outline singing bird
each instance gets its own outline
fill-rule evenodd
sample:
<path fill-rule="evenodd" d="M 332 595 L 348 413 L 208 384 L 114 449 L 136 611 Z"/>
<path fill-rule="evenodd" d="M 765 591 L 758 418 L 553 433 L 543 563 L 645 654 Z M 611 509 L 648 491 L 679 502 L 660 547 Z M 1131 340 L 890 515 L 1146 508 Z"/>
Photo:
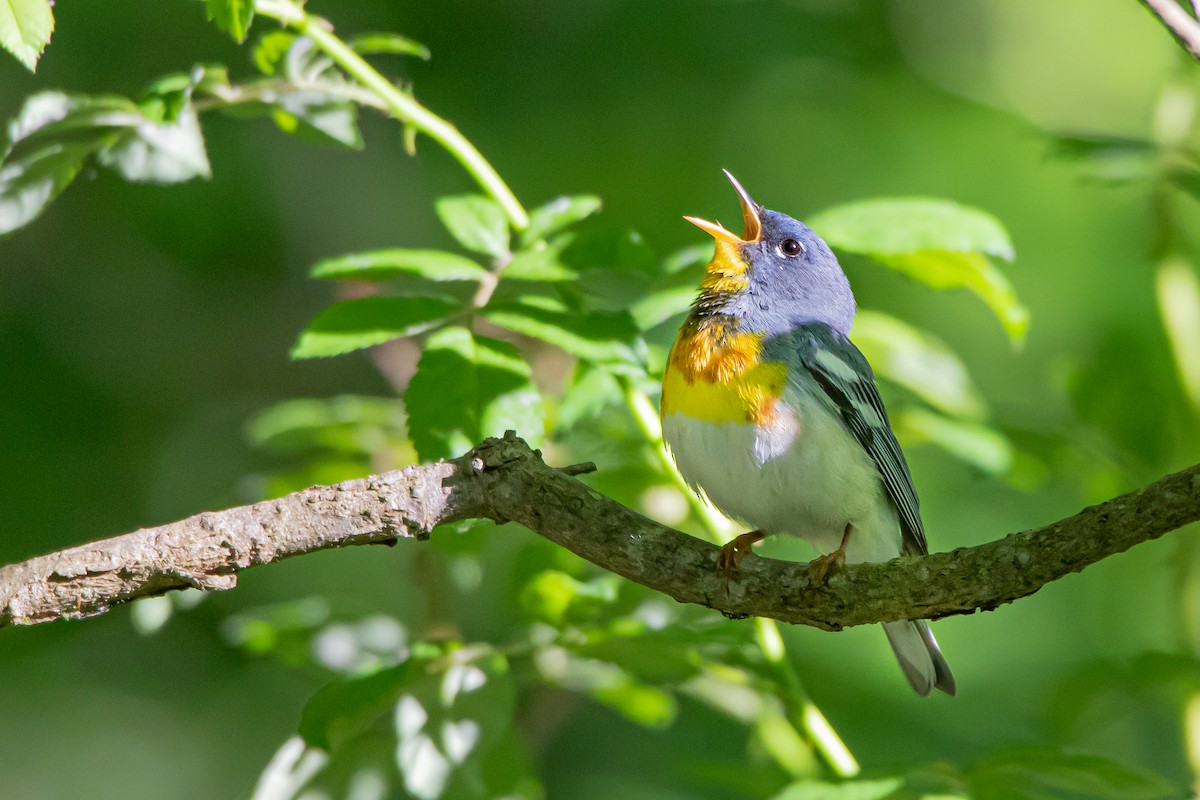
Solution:
<path fill-rule="evenodd" d="M 916 494 L 906 460 L 893 433 L 867 360 L 848 337 L 857 308 L 849 281 L 828 245 L 804 223 L 756 204 L 729 171 L 725 172 L 739 197 L 745 230 L 739 237 L 713 221 L 684 217 L 715 238 L 715 255 L 707 265 L 698 296 L 671 349 L 664 377 L 661 405 L 664 438 L 685 481 L 726 515 L 755 528 L 722 547 L 717 568 L 730 577 L 753 543 L 772 533 L 799 536 L 823 554 L 809 563 L 808 574 L 819 584 L 845 563 L 889 560 L 903 554 L 925 554 L 927 547 Z M 935 688 L 953 696 L 955 681 L 926 620 L 884 622 L 886 636 L 909 683 L 922 697 Z"/>

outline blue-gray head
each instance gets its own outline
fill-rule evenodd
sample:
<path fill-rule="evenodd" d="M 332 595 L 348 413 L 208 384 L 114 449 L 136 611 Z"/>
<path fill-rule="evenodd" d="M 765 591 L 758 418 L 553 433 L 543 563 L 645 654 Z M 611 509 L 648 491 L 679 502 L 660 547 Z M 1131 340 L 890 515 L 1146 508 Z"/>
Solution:
<path fill-rule="evenodd" d="M 784 214 L 766 209 L 754 202 L 731 173 L 724 171 L 738 193 L 745 227 L 740 238 L 717 223 L 693 217 L 684 217 L 716 238 L 716 252 L 707 267 L 696 309 L 702 312 L 728 315 L 737 318 L 743 330 L 774 334 L 785 333 L 804 323 L 821 322 L 844 335 L 849 332 L 856 309 L 849 283 L 835 256 L 824 241 L 806 225 Z"/>

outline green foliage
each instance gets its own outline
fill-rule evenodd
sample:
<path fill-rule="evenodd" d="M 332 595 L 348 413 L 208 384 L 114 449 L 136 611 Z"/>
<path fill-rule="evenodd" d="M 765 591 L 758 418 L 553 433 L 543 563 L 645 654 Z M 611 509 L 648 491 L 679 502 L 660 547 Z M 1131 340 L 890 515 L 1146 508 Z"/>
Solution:
<path fill-rule="evenodd" d="M 241 43 L 245 41 L 254 16 L 254 0 L 205 0 L 207 18 L 212 21 L 222 30 L 228 32 L 235 42 Z"/>
<path fill-rule="evenodd" d="M 506 257 L 509 252 L 509 236 L 508 223 L 502 208 L 489 198 L 479 195 L 466 195 L 440 198 L 435 206 L 438 215 L 447 229 L 463 247 L 469 250 L 498 258 Z"/>
<path fill-rule="evenodd" d="M 30 71 L 34 71 L 39 58 L 49 41 L 54 28 L 54 22 L 51 3 L 47 0 L 0 0 L 0 46 L 7 50 Z"/>
<path fill-rule="evenodd" d="M 305 330 L 292 352 L 292 357 L 297 359 L 334 356 L 430 330 L 451 316 L 457 309 L 452 302 L 433 298 L 397 297 L 366 297 L 341 302 L 329 307 L 320 313 Z"/>
<path fill-rule="evenodd" d="M 942 762 L 879 778 L 878 765 L 898 764 L 905 740 L 868 745 L 872 718 L 901 719 L 899 684 L 847 702 L 841 680 L 830 680 L 817 695 L 861 712 L 851 743 L 875 778 L 843 781 L 858 769 L 800 681 L 792 662 L 812 654 L 788 650 L 772 627 L 732 623 L 696 608 L 680 608 L 522 532 L 467 523 L 440 529 L 420 555 L 387 563 L 383 589 L 355 571 L 353 591 L 316 587 L 317 595 L 226 612 L 209 600 L 188 622 L 215 621 L 229 661 L 268 657 L 300 679 L 330 681 L 306 703 L 296 731 L 264 771 L 262 786 L 290 787 L 290 797 L 543 797 L 539 774 L 566 758 L 553 739 L 565 724 L 587 729 L 575 738 L 595 747 L 609 731 L 588 728 L 596 719 L 642 741 L 680 741 L 674 756 L 654 765 L 669 794 L 775 797 L 779 800 L 1161 798 L 1180 795 L 1104 735 L 1134 721 L 1148 731 L 1175 730 L 1198 686 L 1191 657 L 1138 667 L 1170 682 L 1075 675 L 1050 708 L 1054 736 L 1079 741 L 1079 751 L 1022 748 L 970 756 L 1011 735 L 986 731 Z M 296 359 L 328 357 L 408 339 L 408 347 L 378 354 L 397 392 L 286 401 L 257 414 L 246 431 L 266 463 L 239 489 L 265 497 L 460 453 L 483 437 L 513 428 L 559 463 L 593 459 L 602 465 L 589 484 L 650 516 L 694 532 L 717 529 L 712 512 L 681 491 L 656 441 L 654 395 L 672 338 L 696 291 L 711 242 L 663 256 L 638 233 L 605 224 L 595 195 L 560 196 L 529 212 L 526 225 L 471 151 L 445 145 L 479 182 L 481 193 L 437 198 L 435 212 L 465 253 L 427 249 L 405 234 L 387 248 L 320 258 L 311 277 L 337 282 L 339 297 L 304 330 L 292 353 Z M 258 76 L 234 79 L 218 64 L 158 78 L 136 99 L 45 92 L 30 97 L 12 124 L 0 168 L 0 232 L 12 232 L 34 218 L 91 162 L 132 181 L 169 184 L 209 175 L 200 121 L 208 111 L 269 120 L 281 131 L 307 141 L 359 149 L 359 107 L 387 113 L 412 133 L 417 129 L 395 99 L 416 103 L 408 83 L 385 78 L 358 56 L 430 57 L 425 46 L 397 34 L 372 33 L 340 41 L 322 21 L 265 32 L 252 49 Z M 1127 456 L 1106 432 L 1160 424 L 1152 414 L 1132 418 L 1111 392 L 1155 385 L 1149 366 L 1113 375 L 1107 350 L 1085 369 L 1054 363 L 1036 374 L 1038 385 L 1061 379 L 1069 407 L 1040 417 L 1007 408 L 1028 387 L 982 375 L 966 331 L 935 336 L 905 319 L 866 309 L 852 334 L 883 382 L 893 425 L 909 453 L 929 444 L 957 460 L 944 471 L 958 481 L 962 463 L 985 490 L 1015 506 L 1010 493 L 1048 460 L 1109 465 Z M 1007 230 L 991 215 L 947 200 L 879 198 L 830 209 L 808 220 L 841 254 L 863 255 L 935 289 L 966 288 L 981 298 L 1015 341 L 1025 334 L 1029 315 L 1000 268 L 1015 255 Z M 1200 181 L 1189 145 L 1097 134 L 1054 137 L 1053 154 L 1105 182 L 1196 195 Z M 209 17 L 241 42 L 253 22 L 253 3 L 208 1 Z M 146 635 L 163 630 L 179 606 L 155 597 L 134 606 L 135 626 Z M 1181 375 L 1190 364 L 1187 313 L 1175 313 L 1168 328 Z M 1164 295 L 1193 297 L 1186 260 L 1160 275 Z M 1077 446 L 1050 414 L 1078 415 L 1088 430 Z M 930 485 L 952 483 L 934 471 L 918 476 Z M 813 659 L 817 677 L 842 676 Z M 937 742 L 934 727 L 904 724 Z M 704 740 L 717 741 L 719 753 L 700 752 Z M 292 369 L 334 369 L 323 362 Z"/>
<path fill-rule="evenodd" d="M 1013 341 L 1023 341 L 1028 324 L 1028 311 L 1019 301 L 1006 277 L 989 260 L 989 256 L 1012 261 L 1015 252 L 1007 233 L 997 220 L 984 212 L 942 200 L 918 198 L 888 198 L 863 201 L 828 210 L 810 219 L 809 223 L 833 248 L 864 255 L 938 289 L 965 287 L 984 300 L 998 317 Z"/>
<path fill-rule="evenodd" d="M 433 281 L 478 281 L 485 276 L 486 270 L 474 261 L 459 255 L 440 251 L 392 248 L 324 260 L 315 265 L 310 274 L 316 278 L 376 281 L 405 276 L 411 276 Z"/>
<path fill-rule="evenodd" d="M 940 763 L 916 769 L 903 777 L 874 780 L 858 780 L 838 784 L 804 781 L 789 786 L 772 800 L 1170 800 L 1181 797 L 1175 788 L 1156 775 L 1103 758 L 1047 748 L 1025 747 L 1007 749 L 979 761 L 963 772 Z"/>
<path fill-rule="evenodd" d="M 418 454 L 424 462 L 460 455 L 484 437 L 502 435 L 507 429 L 527 432 L 530 442 L 539 443 L 542 435 L 543 414 L 540 396 L 532 382 L 530 367 L 511 344 L 475 334 L 463 327 L 448 327 L 430 336 L 425 343 L 422 355 L 405 395 L 411 437 Z"/>

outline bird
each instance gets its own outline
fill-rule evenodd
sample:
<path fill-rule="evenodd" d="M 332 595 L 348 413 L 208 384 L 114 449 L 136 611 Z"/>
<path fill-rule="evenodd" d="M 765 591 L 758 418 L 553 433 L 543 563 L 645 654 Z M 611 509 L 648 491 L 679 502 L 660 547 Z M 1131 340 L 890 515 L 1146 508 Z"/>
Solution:
<path fill-rule="evenodd" d="M 888 561 L 901 555 L 928 553 L 918 500 L 907 462 L 892 430 L 869 363 L 849 337 L 857 305 L 848 278 L 827 243 L 803 222 L 755 203 L 731 172 L 723 171 L 738 195 L 745 228 L 740 236 L 709 220 L 684 217 L 715 238 L 715 252 L 705 269 L 698 294 L 670 350 L 664 374 L 660 408 L 664 440 L 686 484 L 727 516 L 754 528 L 720 548 L 716 568 L 729 580 L 754 543 L 772 533 L 803 538 L 821 554 L 806 567 L 810 580 L 819 587 L 847 563 Z M 935 689 L 954 696 L 956 682 L 926 620 L 883 622 L 885 634 L 909 684 L 922 697 Z"/>

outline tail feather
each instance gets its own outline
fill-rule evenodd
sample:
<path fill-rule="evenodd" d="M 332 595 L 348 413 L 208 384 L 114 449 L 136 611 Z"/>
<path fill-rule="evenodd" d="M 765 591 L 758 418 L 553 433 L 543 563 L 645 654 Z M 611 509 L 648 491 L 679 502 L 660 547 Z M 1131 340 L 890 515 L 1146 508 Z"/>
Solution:
<path fill-rule="evenodd" d="M 888 640 L 907 679 L 914 690 L 921 696 L 926 696 L 935 688 L 949 695 L 956 694 L 956 683 L 926 620 L 906 621 L 883 623 Z"/>

